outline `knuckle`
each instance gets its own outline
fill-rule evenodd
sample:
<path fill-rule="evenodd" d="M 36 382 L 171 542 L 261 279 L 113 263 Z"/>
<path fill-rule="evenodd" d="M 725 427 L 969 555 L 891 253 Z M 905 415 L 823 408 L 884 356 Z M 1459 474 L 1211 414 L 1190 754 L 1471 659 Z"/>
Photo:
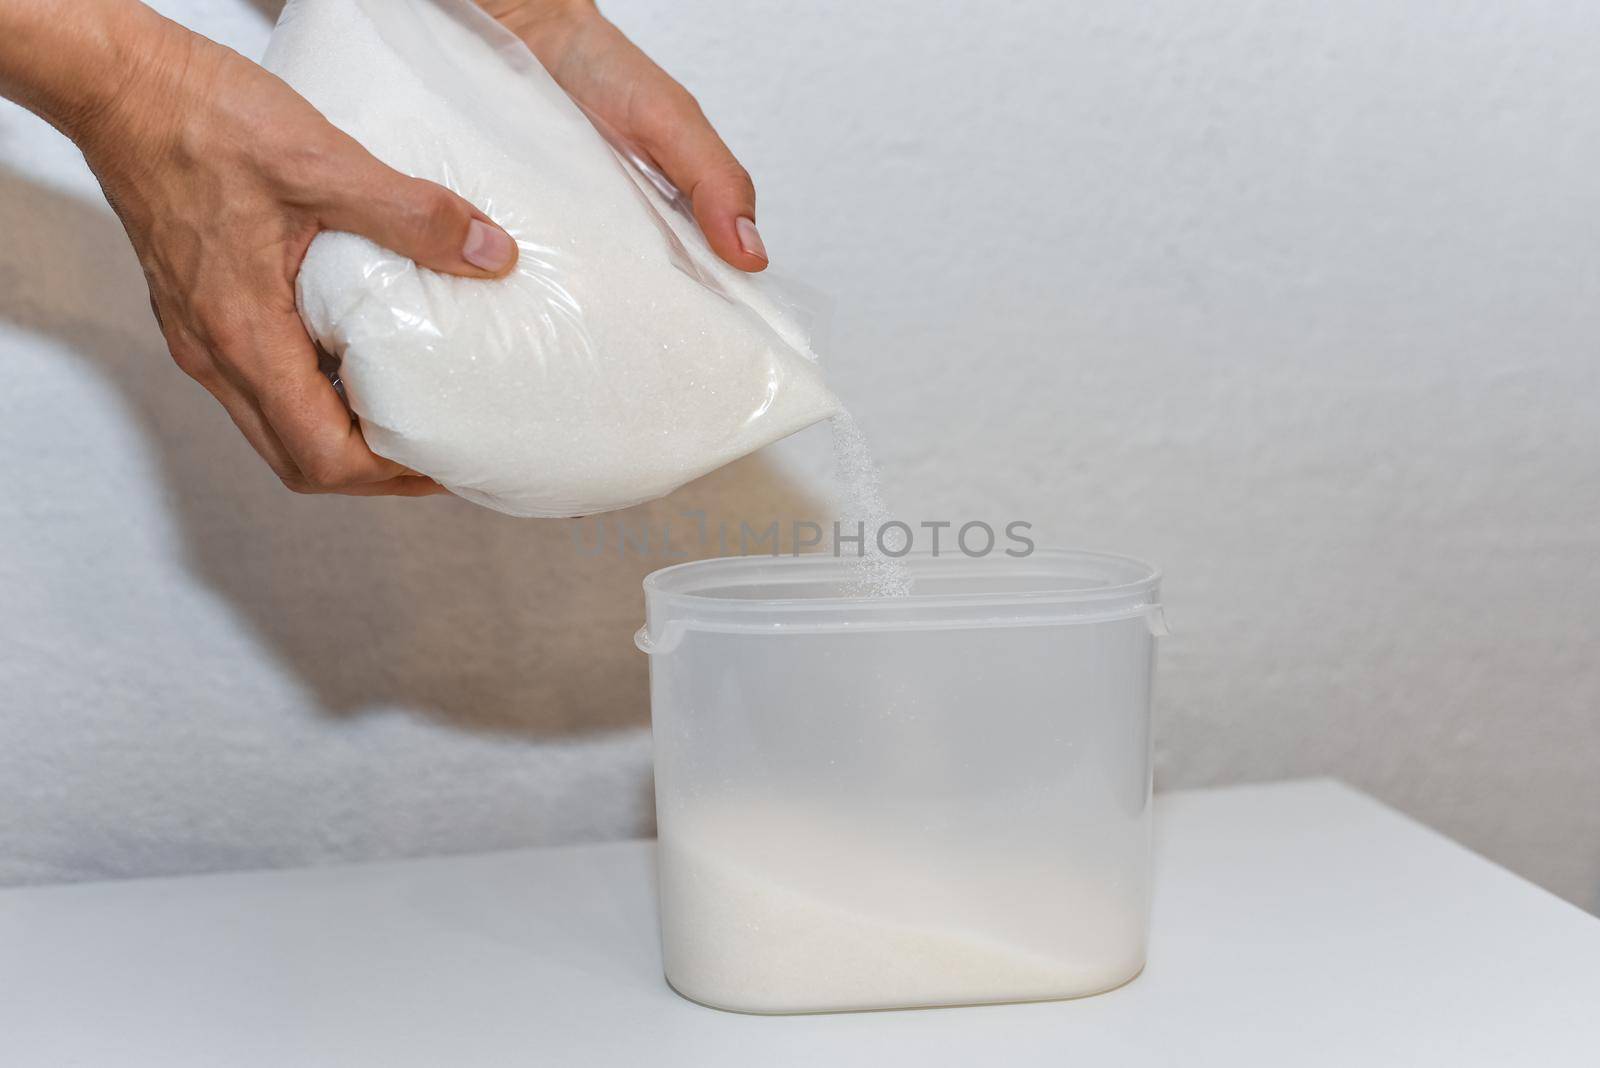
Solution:
<path fill-rule="evenodd" d="M 753 199 L 754 195 L 754 185 L 752 177 L 746 169 L 735 160 L 730 160 L 726 168 L 726 180 L 742 193 Z"/>
<path fill-rule="evenodd" d="M 233 307 L 225 306 L 202 312 L 200 318 L 200 327 L 203 338 L 212 349 L 225 353 L 236 351 L 246 343 L 252 334 L 246 317 Z"/>
<path fill-rule="evenodd" d="M 635 113 L 635 125 L 646 133 L 648 139 L 668 138 L 677 135 L 686 123 L 705 121 L 705 115 L 697 98 L 686 89 L 676 85 L 671 91 L 652 94 L 636 104 L 639 110 Z"/>
<path fill-rule="evenodd" d="M 430 235 L 443 237 L 460 223 L 464 225 L 463 217 L 465 213 L 455 196 L 440 186 L 420 182 L 409 206 L 410 220 L 416 231 Z"/>
<path fill-rule="evenodd" d="M 181 307 L 181 316 L 169 316 L 173 320 L 181 319 L 180 329 L 196 343 L 217 353 L 225 353 L 250 337 L 251 303 L 236 290 L 222 280 L 204 279 L 185 294 Z"/>
<path fill-rule="evenodd" d="M 186 375 L 199 384 L 209 389 L 220 383 L 221 375 L 210 355 L 202 349 L 194 346 L 179 343 L 168 345 L 176 366 Z"/>
<path fill-rule="evenodd" d="M 676 92 L 669 95 L 669 99 L 674 103 L 676 107 L 684 111 L 697 116 L 704 116 L 704 111 L 697 97 L 686 88 L 679 86 Z"/>
<path fill-rule="evenodd" d="M 300 200 L 312 200 L 326 189 L 329 177 L 343 173 L 346 161 L 346 147 L 336 130 L 329 129 L 320 135 L 295 138 L 291 143 L 275 145 L 273 151 L 265 155 L 264 164 L 268 178 L 280 192 L 294 202 Z"/>
<path fill-rule="evenodd" d="M 302 479 L 316 492 L 336 492 L 350 487 L 357 481 L 352 472 L 342 463 L 338 457 L 326 454 L 317 454 L 300 462 Z"/>
<path fill-rule="evenodd" d="M 311 495 L 317 493 L 317 489 L 299 475 L 280 475 L 280 481 L 290 492 L 301 495 Z"/>

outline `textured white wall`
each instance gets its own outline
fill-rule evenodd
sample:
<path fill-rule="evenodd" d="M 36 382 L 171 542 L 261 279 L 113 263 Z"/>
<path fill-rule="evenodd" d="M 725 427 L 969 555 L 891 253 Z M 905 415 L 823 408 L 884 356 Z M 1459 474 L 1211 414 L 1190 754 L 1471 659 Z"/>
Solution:
<path fill-rule="evenodd" d="M 617 0 L 611 15 L 691 86 L 759 178 L 764 233 L 781 269 L 833 293 L 831 371 L 879 445 L 895 504 L 914 517 L 1029 518 L 1044 542 L 1116 549 L 1162 562 L 1173 624 L 1160 674 L 1159 779 L 1165 786 L 1336 773 L 1592 910 L 1600 905 L 1600 252 L 1600 72 L 1591 55 L 1600 13 L 1583 4 L 1470 2 L 962 3 Z M 270 865 L 637 834 L 650 828 L 645 664 L 628 639 L 642 612 L 636 582 L 655 562 L 578 558 L 570 524 L 514 521 L 452 501 L 390 502 L 296 498 L 280 490 L 210 400 L 166 364 L 133 260 L 73 149 L 9 107 L 0 114 L 0 531 L 0 883 Z M 815 434 L 705 480 L 649 514 L 699 506 L 732 519 L 818 512 L 822 445 Z M 170 0 L 160 6 L 249 54 L 260 54 L 274 5 Z"/>

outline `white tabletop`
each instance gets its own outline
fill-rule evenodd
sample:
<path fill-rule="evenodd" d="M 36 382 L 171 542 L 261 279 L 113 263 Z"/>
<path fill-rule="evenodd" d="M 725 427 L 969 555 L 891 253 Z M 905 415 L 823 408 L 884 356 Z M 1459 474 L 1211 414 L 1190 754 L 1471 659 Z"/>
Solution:
<path fill-rule="evenodd" d="M 0 892 L 0 1064 L 310 1068 L 315 1066 L 640 1065 L 1199 1065 L 1600 1065 L 1600 921 L 1336 782 L 1318 781 L 1169 794 L 1158 798 L 1157 894 L 1150 962 L 1142 977 L 1112 993 L 1071 1002 L 796 1017 L 748 1017 L 704 1008 L 673 995 L 660 976 L 650 844 L 635 842 L 321 869 L 15 889 Z"/>

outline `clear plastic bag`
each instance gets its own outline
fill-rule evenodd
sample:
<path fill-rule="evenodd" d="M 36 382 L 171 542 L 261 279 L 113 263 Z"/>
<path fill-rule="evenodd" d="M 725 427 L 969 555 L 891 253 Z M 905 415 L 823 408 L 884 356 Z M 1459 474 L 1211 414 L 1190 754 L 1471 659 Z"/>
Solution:
<path fill-rule="evenodd" d="M 384 163 L 455 190 L 503 226 L 519 242 L 519 264 L 507 279 L 488 282 L 438 274 L 353 234 L 326 232 L 312 241 L 297 283 L 301 315 L 314 339 L 337 360 L 345 393 L 371 448 L 479 504 L 520 516 L 579 516 L 639 504 L 838 411 L 838 402 L 823 380 L 801 321 L 757 281 L 717 259 L 669 183 L 643 159 L 608 141 L 519 41 L 467 0 L 289 0 L 263 62 Z"/>

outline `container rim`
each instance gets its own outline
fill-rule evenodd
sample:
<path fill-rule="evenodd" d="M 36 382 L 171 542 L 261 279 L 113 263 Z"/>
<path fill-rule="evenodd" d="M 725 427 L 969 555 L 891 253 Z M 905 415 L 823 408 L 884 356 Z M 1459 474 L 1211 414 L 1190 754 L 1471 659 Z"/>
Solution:
<path fill-rule="evenodd" d="M 1158 567 L 1133 557 L 1097 551 L 1045 548 L 1022 557 L 990 556 L 973 558 L 954 553 L 911 552 L 902 558 L 914 571 L 944 579 L 979 578 L 985 576 L 1038 577 L 1041 588 L 917 594 L 885 599 L 861 595 L 734 598 L 708 593 L 752 585 L 777 586 L 846 578 L 853 559 L 825 553 L 716 557 L 668 566 L 646 576 L 643 586 L 648 601 L 696 613 L 706 610 L 719 616 L 766 613 L 776 609 L 917 612 L 935 611 L 941 607 L 1072 605 L 1109 607 L 1105 602 L 1148 603 L 1162 576 Z M 1106 581 L 1068 588 L 1047 584 L 1084 568 L 1097 569 Z"/>

